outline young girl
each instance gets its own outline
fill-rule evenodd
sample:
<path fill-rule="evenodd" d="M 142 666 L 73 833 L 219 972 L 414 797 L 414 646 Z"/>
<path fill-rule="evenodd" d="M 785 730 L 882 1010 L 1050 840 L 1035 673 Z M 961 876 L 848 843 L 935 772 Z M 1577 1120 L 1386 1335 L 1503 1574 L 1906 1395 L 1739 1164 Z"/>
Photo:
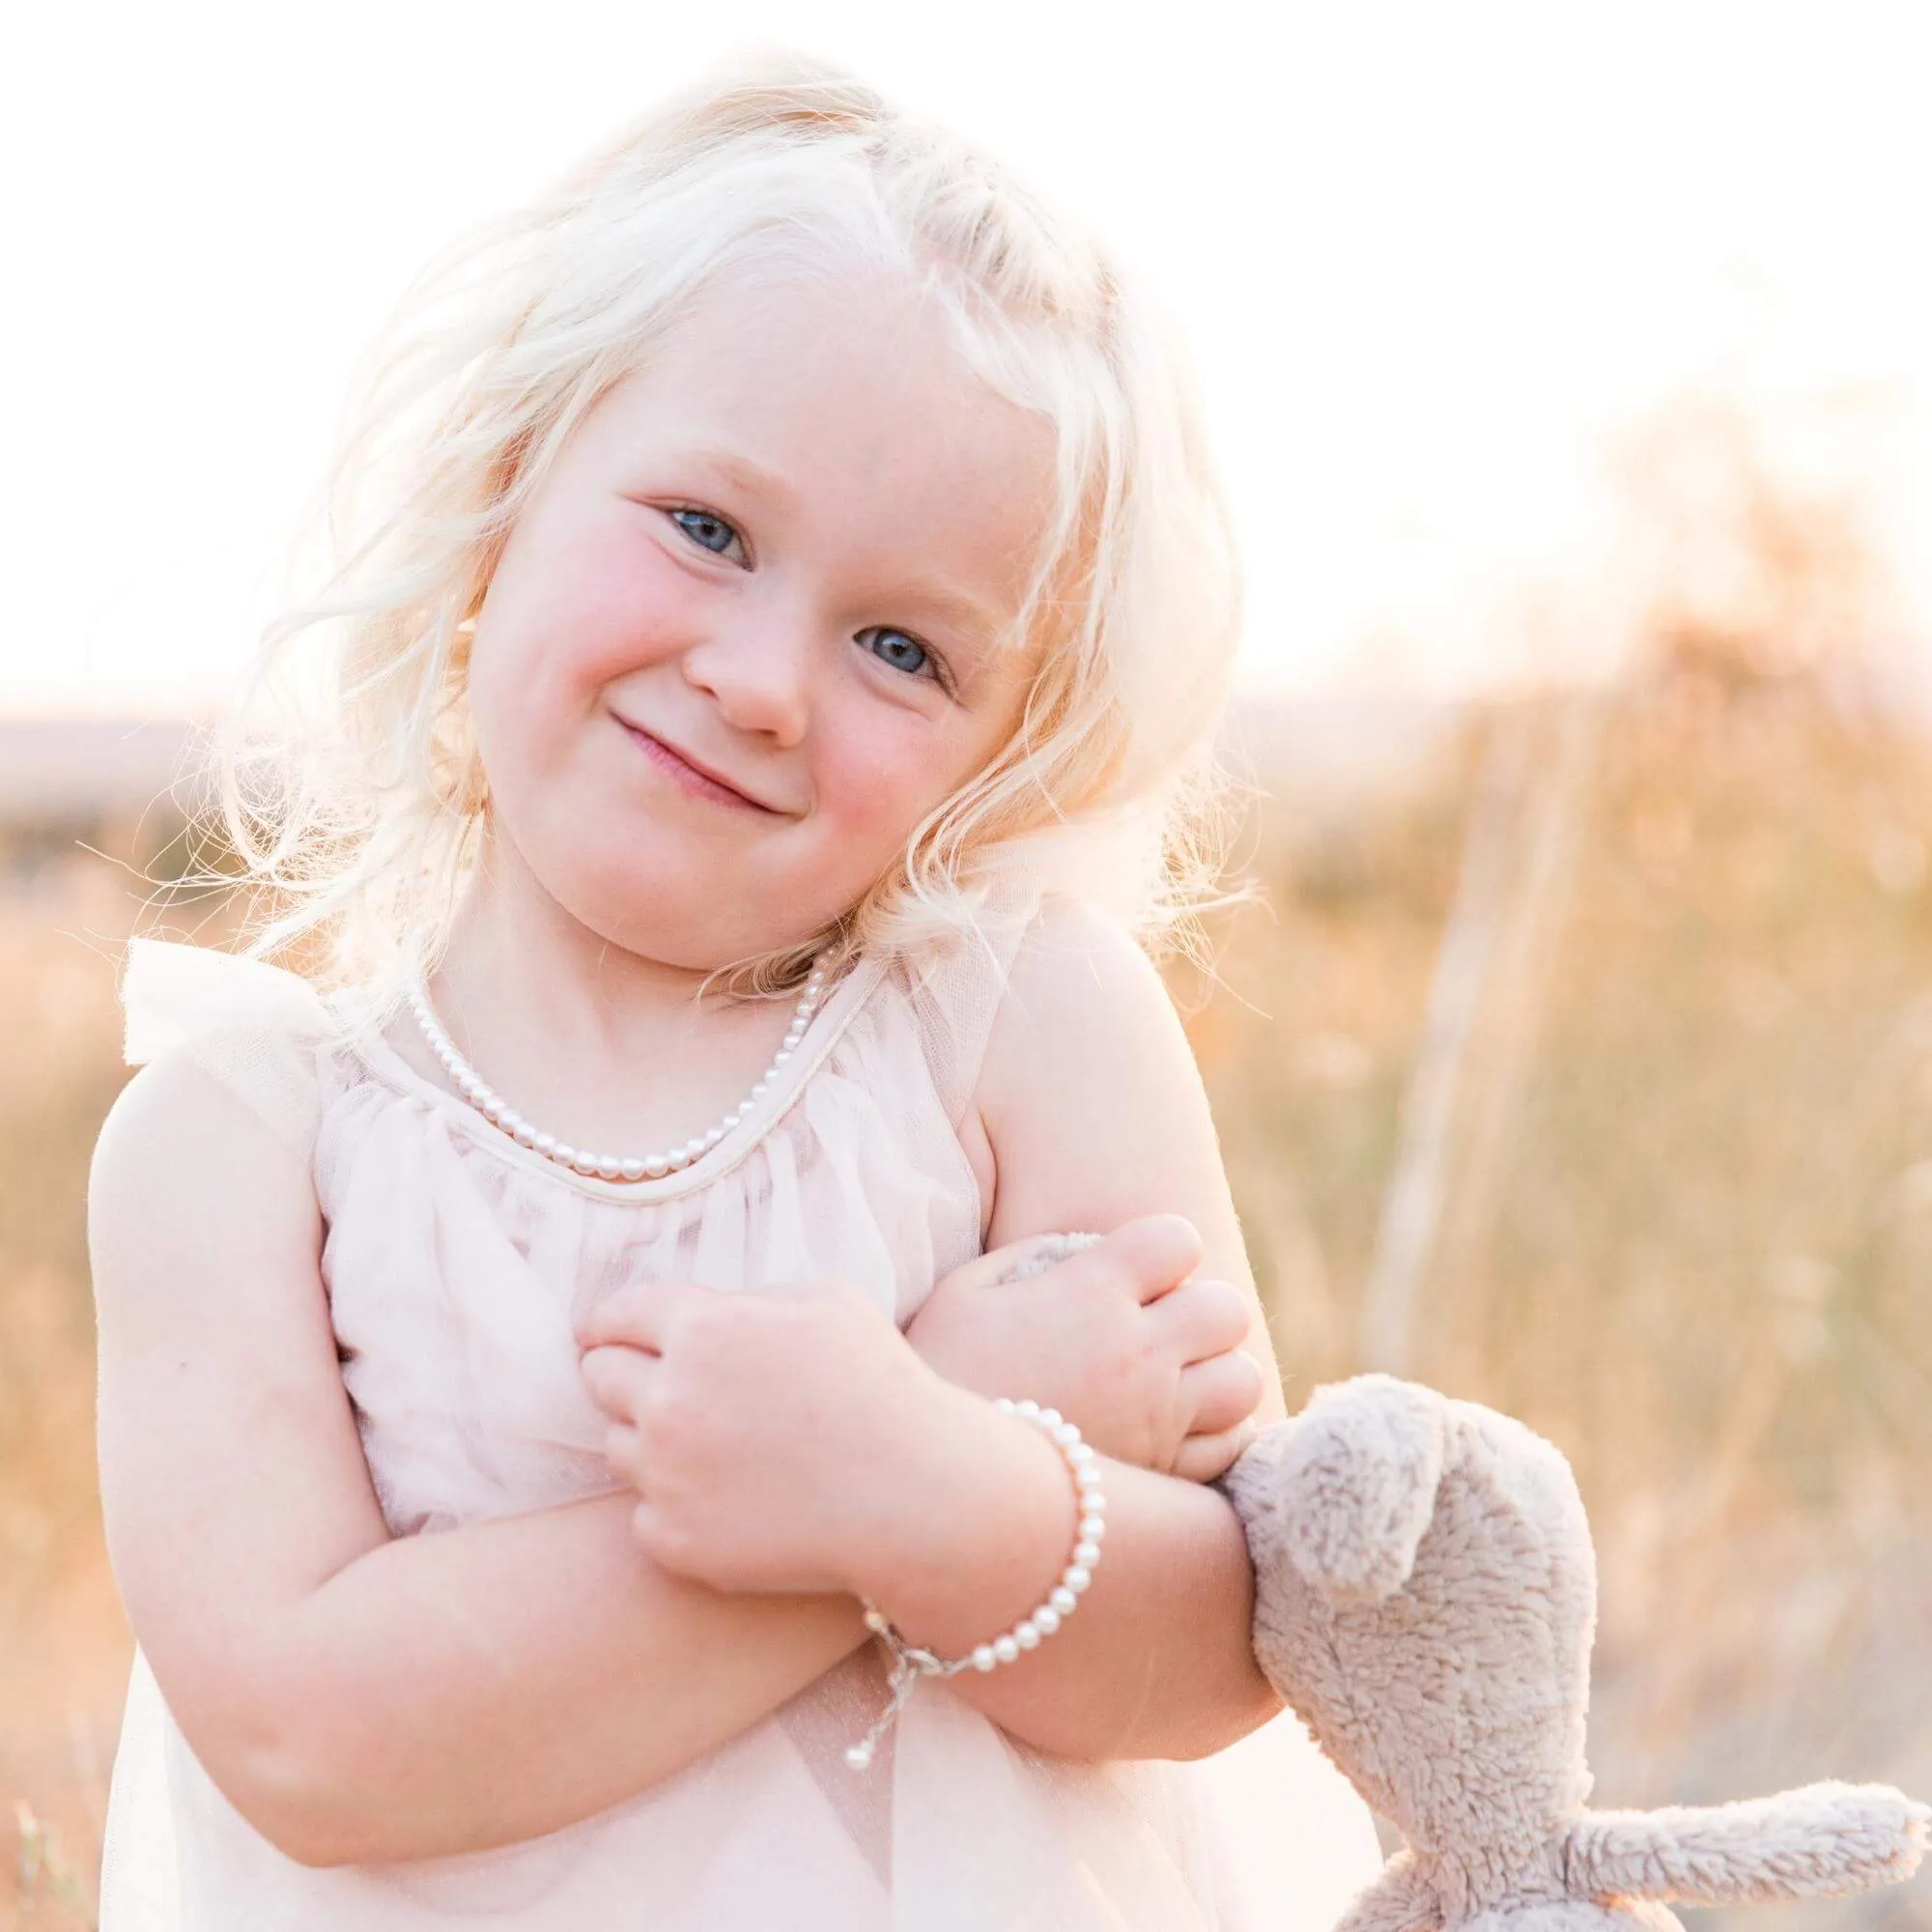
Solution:
<path fill-rule="evenodd" d="M 327 599 L 282 639 L 327 640 L 336 728 L 232 810 L 283 911 L 263 941 L 311 971 L 137 941 L 125 985 L 133 1080 L 101 1133 L 92 1191 L 107 1538 L 138 1643 L 102 1872 L 106 1932 L 429 1928 L 1141 1928 L 1324 1926 L 1379 1861 L 1367 1814 L 1278 1706 L 1249 1655 L 1246 1551 L 1214 1477 L 1281 1397 L 1198 1079 L 1157 978 L 1129 934 L 1187 884 L 1188 783 L 1218 709 L 1235 624 L 1232 564 L 1179 363 L 1108 261 L 974 154 L 836 72 L 753 66 L 668 107 L 452 279 L 469 311 L 399 360 L 339 501 L 350 550 Z M 1003 1280 L 1029 1236 L 1114 1230 L 1042 1277 Z M 909 1645 L 979 1666 L 923 1679 L 889 1725 L 888 1664 Z M 1000 1394 L 1061 1409 L 1076 1430 L 1002 1409 Z"/>

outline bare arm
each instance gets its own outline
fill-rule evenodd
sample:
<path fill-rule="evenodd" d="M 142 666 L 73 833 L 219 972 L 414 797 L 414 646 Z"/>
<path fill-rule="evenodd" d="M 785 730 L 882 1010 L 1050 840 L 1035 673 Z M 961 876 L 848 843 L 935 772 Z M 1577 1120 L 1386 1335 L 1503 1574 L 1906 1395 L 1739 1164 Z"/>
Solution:
<path fill-rule="evenodd" d="M 1180 1023 L 1153 968 L 1131 941 L 1101 917 L 1071 910 L 1051 915 L 1019 958 L 988 1054 L 979 1106 L 998 1169 L 989 1244 L 1058 1229 L 1109 1230 L 1140 1214 L 1172 1209 L 1200 1230 L 1205 1273 L 1237 1284 L 1253 1306 L 1247 1350 L 1265 1369 L 1261 1423 L 1284 1413 L 1278 1370 L 1244 1250 L 1205 1095 Z M 1280 1710 L 1249 1648 L 1252 1580 L 1242 1529 L 1218 1492 L 1171 1477 L 1108 1465 L 1109 1527 L 1104 1559 L 1076 1617 L 1037 1651 L 1001 1671 L 953 1679 L 954 1688 L 1007 1730 L 1039 1747 L 1073 1756 L 1193 1756 L 1225 1747 Z M 942 1644 L 972 1639 L 938 1588 L 929 1602 L 901 1606 L 907 1630 Z"/>
<path fill-rule="evenodd" d="M 99 1330 L 99 1445 L 107 1539 L 122 1596 L 170 1707 L 196 1754 L 237 1808 L 283 1851 L 308 1863 L 388 1861 L 466 1852 L 538 1834 L 605 1808 L 716 1747 L 787 1700 L 866 1637 L 850 1597 L 724 1595 L 655 1566 L 632 1535 L 630 1491 L 475 1527 L 391 1541 L 369 1481 L 316 1267 L 322 1229 L 306 1169 L 193 1064 L 177 1060 L 141 1073 L 113 1109 L 96 1154 L 89 1217 Z"/>

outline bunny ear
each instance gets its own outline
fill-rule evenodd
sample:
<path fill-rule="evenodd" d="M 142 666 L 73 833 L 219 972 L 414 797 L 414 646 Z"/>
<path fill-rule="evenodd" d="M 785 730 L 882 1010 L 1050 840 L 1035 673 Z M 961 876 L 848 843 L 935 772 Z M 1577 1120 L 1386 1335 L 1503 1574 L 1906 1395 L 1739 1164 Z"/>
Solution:
<path fill-rule="evenodd" d="M 1391 1859 L 1380 1875 L 1359 1895 L 1336 1927 L 1334 1932 L 1440 1932 L 1445 1920 L 1435 1889 L 1415 1870 L 1412 1851 L 1405 1847 Z"/>
<path fill-rule="evenodd" d="M 1368 1375 L 1320 1389 L 1287 1434 L 1278 1472 L 1279 1518 L 1292 1562 L 1307 1582 L 1338 1602 L 1378 1602 L 1400 1588 L 1410 1574 L 1418 1546 L 1432 1521 L 1447 1438 L 1447 1404 L 1435 1391 L 1382 1375 Z"/>
<path fill-rule="evenodd" d="M 1709 1807 L 1678 1807 L 1647 1812 L 1587 1812 L 1571 1827 L 1563 1847 L 1566 1877 L 1572 1895 L 1675 1901 L 1698 1905 L 1761 1902 L 1804 1896 L 1847 1894 L 1907 1878 L 1916 1870 L 1927 1846 L 1932 1812 L 1890 1787 L 1824 1782 L 1772 1797 Z"/>

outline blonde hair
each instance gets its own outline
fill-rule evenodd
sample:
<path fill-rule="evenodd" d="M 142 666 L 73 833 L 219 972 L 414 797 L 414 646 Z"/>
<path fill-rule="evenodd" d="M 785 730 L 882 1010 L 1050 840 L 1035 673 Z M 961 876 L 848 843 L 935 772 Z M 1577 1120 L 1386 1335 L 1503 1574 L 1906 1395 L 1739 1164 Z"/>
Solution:
<path fill-rule="evenodd" d="M 747 56 L 665 104 L 540 204 L 474 235 L 418 285 L 371 381 L 328 488 L 329 576 L 321 595 L 270 627 L 253 691 L 222 760 L 223 827 L 258 892 L 254 952 L 300 951 L 320 978 L 341 980 L 394 966 L 425 971 L 440 949 L 474 856 L 488 798 L 466 715 L 469 635 L 507 532 L 549 463 L 601 395 L 642 361 L 698 286 L 724 270 L 775 263 L 885 265 L 911 274 L 938 300 L 968 364 L 1008 399 L 1047 415 L 1056 429 L 1057 501 L 1011 640 L 1037 653 L 1018 727 L 989 764 L 913 829 L 897 866 L 810 946 L 732 964 L 742 990 L 775 990 L 816 950 L 908 952 L 965 925 L 991 895 L 1079 886 L 1146 935 L 1183 933 L 1218 871 L 1218 781 L 1210 751 L 1238 626 L 1239 583 L 1225 509 L 1205 447 L 1190 369 L 1160 309 L 1100 249 L 974 149 L 843 72 L 791 54 Z M 321 725 L 263 733 L 264 706 L 301 685 L 324 704 Z"/>

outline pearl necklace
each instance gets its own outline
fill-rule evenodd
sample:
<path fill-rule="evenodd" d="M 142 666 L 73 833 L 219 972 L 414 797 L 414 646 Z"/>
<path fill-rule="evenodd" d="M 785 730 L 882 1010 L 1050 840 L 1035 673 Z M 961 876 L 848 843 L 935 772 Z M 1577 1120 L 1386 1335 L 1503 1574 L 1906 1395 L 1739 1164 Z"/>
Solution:
<path fill-rule="evenodd" d="M 571 1146 L 536 1128 L 491 1088 L 459 1053 L 433 1010 L 420 980 L 409 985 L 405 996 L 430 1048 L 459 1093 L 488 1120 L 523 1147 L 585 1177 L 631 1182 L 658 1179 L 690 1165 L 720 1144 L 753 1109 L 798 1047 L 824 995 L 825 968 L 814 964 L 781 1047 L 743 1101 L 704 1133 L 676 1148 L 640 1156 L 601 1155 Z"/>

